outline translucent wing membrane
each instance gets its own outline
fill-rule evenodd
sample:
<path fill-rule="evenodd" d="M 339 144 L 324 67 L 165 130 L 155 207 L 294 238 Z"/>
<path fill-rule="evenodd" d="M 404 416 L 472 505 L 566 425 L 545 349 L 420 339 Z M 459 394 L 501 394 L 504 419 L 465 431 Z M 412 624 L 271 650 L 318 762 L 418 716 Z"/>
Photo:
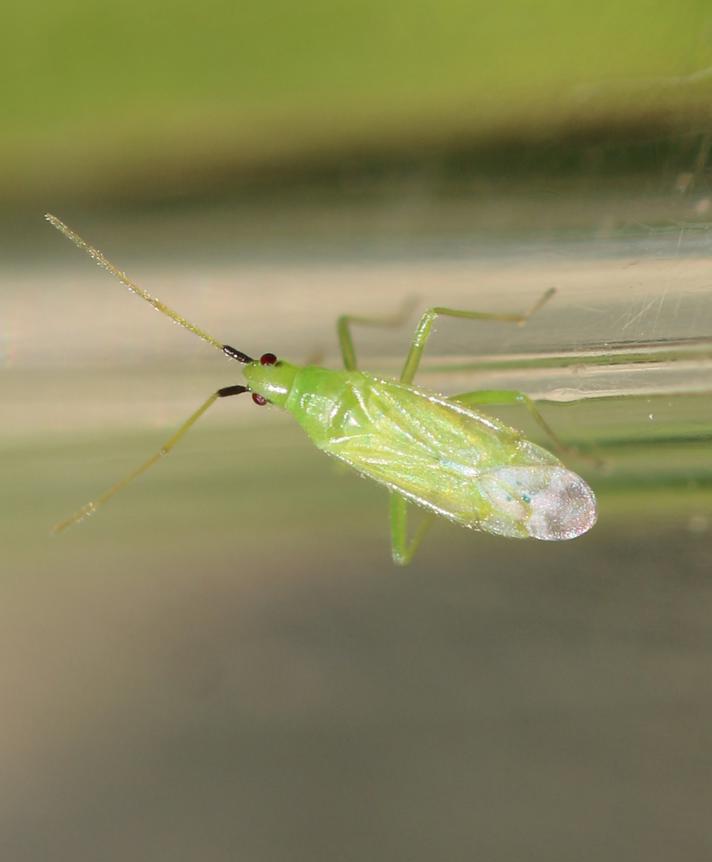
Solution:
<path fill-rule="evenodd" d="M 596 503 L 591 489 L 578 475 L 560 466 L 530 466 L 505 467 L 483 474 L 478 480 L 481 491 L 491 505 L 491 513 L 478 525 L 483 529 L 496 534 L 516 537 L 520 536 L 552 541 L 572 539 L 588 531 L 596 522 Z"/>

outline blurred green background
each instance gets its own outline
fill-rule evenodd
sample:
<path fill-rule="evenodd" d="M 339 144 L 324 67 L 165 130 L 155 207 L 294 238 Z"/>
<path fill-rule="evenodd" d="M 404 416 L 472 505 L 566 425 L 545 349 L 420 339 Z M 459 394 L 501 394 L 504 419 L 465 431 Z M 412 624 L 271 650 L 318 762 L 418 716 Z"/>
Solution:
<path fill-rule="evenodd" d="M 92 4 L 79 0 L 63 4 L 3 3 L 0 33 L 0 683 L 0 848 L 6 860 L 323 860 L 705 859 L 710 851 L 712 553 L 710 547 L 712 297 L 711 288 L 712 11 L 708 3 L 418 2 Z M 48 528 L 143 461 L 214 388 L 240 381 L 239 369 L 138 302 L 42 221 L 48 209 L 64 219 L 140 283 L 207 331 L 244 350 L 340 364 L 334 322 L 338 313 L 389 313 L 409 295 L 429 304 L 518 312 L 553 285 L 558 295 L 525 328 L 440 320 L 419 381 L 441 392 L 512 386 L 530 393 L 564 439 L 603 459 L 603 468 L 571 458 L 599 496 L 600 524 L 572 543 L 519 543 L 437 524 L 410 569 L 390 565 L 385 491 L 332 468 L 287 417 L 234 398 L 215 406 L 172 456 L 87 523 L 55 539 Z M 402 330 L 356 332 L 363 367 L 397 375 L 416 317 Z M 541 440 L 529 417 L 505 410 L 501 416 Z"/>
<path fill-rule="evenodd" d="M 44 204 L 50 196 L 106 204 L 110 198 L 139 202 L 181 199 L 234 190 L 234 184 L 266 174 L 294 175 L 305 169 L 354 174 L 354 161 L 405 165 L 419 158 L 508 145 L 518 156 L 508 158 L 510 172 L 533 145 L 561 146 L 562 140 L 621 137 L 642 142 L 639 129 L 697 132 L 709 99 L 710 24 L 708 3 L 688 1 L 674 6 L 642 0 L 574 6 L 562 1 L 492 4 L 453 2 L 312 2 L 297 4 L 276 0 L 259 3 L 103 3 L 76 2 L 5 4 L 1 39 L 3 131 L 0 147 L 0 194 L 13 205 Z"/>

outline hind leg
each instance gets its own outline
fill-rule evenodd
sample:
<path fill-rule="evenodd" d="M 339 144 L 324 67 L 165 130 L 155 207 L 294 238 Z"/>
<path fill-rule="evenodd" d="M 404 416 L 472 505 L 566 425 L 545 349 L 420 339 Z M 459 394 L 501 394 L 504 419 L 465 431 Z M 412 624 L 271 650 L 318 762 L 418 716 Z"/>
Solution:
<path fill-rule="evenodd" d="M 526 408 L 534 420 L 544 432 L 551 442 L 552 446 L 560 456 L 573 455 L 588 461 L 594 466 L 600 468 L 604 463 L 600 457 L 580 450 L 576 446 L 572 446 L 564 442 L 545 419 L 532 399 L 524 393 L 516 390 L 478 390 L 470 392 L 449 396 L 449 400 L 469 406 L 478 406 L 497 405 L 501 406 L 520 405 Z"/>
<path fill-rule="evenodd" d="M 520 314 L 495 313 L 459 310 L 442 307 L 434 307 L 427 310 L 422 316 L 418 325 L 400 377 L 401 382 L 410 384 L 416 374 L 434 323 L 438 316 L 445 316 L 478 320 L 488 320 L 523 324 L 538 310 L 542 307 L 555 292 L 555 288 L 550 288 L 542 296 L 528 311 Z M 391 492 L 390 514 L 391 519 L 392 554 L 395 564 L 408 565 L 418 548 L 423 537 L 432 523 L 434 516 L 428 513 L 417 529 L 412 539 L 408 540 L 408 514 L 412 504 L 399 495 Z M 562 449 L 566 448 L 550 428 L 531 401 L 525 395 L 521 395 L 521 399 L 533 413 L 539 423 Z M 461 396 L 456 396 L 454 400 L 466 399 L 478 393 L 466 393 Z"/>
<path fill-rule="evenodd" d="M 434 515 L 426 514 L 412 538 L 408 540 L 408 511 L 412 506 L 406 499 L 397 493 L 391 492 L 390 497 L 390 518 L 392 555 L 394 563 L 404 566 L 410 563 L 423 538 L 433 521 Z"/>

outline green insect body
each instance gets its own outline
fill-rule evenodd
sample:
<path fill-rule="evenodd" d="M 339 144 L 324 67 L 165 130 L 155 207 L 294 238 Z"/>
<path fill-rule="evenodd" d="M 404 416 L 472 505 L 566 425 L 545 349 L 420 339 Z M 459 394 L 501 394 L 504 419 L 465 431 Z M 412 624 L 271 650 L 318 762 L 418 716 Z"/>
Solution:
<path fill-rule="evenodd" d="M 596 500 L 587 483 L 547 450 L 527 440 L 520 432 L 471 408 L 484 404 L 523 404 L 560 450 L 566 449 L 526 394 L 506 390 L 476 391 L 448 397 L 423 391 L 412 384 L 436 316 L 523 323 L 554 293 L 553 287 L 525 314 L 488 313 L 435 307 L 422 314 L 399 381 L 385 379 L 357 370 L 350 325 L 396 326 L 402 315 L 389 318 L 340 317 L 337 325 L 345 370 L 336 371 L 310 365 L 297 366 L 266 352 L 258 361 L 212 337 L 144 290 L 55 216 L 47 215 L 48 221 L 132 291 L 167 316 L 229 357 L 243 364 L 245 383 L 225 387 L 214 392 L 151 458 L 55 528 L 58 532 L 84 519 L 169 452 L 196 421 L 220 398 L 248 392 L 259 406 L 270 403 L 291 413 L 317 447 L 389 489 L 392 551 L 395 563 L 406 564 L 411 559 L 434 515 L 464 526 L 508 537 L 566 541 L 587 532 L 596 522 Z M 428 510 L 414 536 L 408 539 L 407 518 L 410 502 Z"/>
<path fill-rule="evenodd" d="M 335 371 L 314 366 L 299 367 L 283 361 L 271 366 L 255 362 L 245 366 L 244 375 L 251 390 L 291 413 L 319 449 L 341 460 L 361 473 L 417 504 L 460 525 L 508 537 L 553 540 L 571 539 L 590 529 L 596 518 L 595 500 L 589 487 L 578 475 L 566 469 L 556 457 L 505 424 L 438 395 L 358 371 Z"/>

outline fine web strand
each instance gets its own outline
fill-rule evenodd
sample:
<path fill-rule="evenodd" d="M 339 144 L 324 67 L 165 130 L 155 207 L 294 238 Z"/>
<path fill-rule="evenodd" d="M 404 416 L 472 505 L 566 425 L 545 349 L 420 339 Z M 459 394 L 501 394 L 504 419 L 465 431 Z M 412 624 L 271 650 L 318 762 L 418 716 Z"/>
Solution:
<path fill-rule="evenodd" d="M 132 292 L 144 299 L 156 309 L 170 318 L 175 322 L 221 351 L 223 347 L 222 343 L 206 332 L 190 322 L 131 280 L 126 273 L 120 270 L 105 257 L 102 252 L 92 246 L 54 215 L 48 213 L 44 216 L 52 225 L 79 248 L 87 253 L 96 263 L 107 271 L 123 284 Z"/>

